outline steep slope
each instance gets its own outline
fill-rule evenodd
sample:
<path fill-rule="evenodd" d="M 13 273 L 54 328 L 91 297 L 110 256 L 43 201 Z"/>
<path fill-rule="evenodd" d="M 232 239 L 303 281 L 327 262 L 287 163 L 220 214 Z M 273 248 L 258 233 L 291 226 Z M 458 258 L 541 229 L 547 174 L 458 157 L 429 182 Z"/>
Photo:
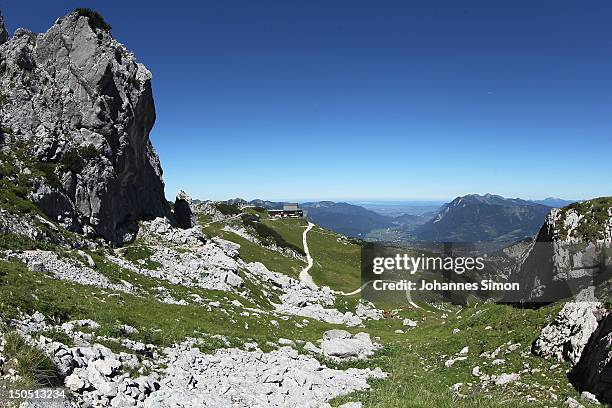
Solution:
<path fill-rule="evenodd" d="M 413 229 L 418 226 L 422 225 L 428 222 L 432 217 L 432 213 L 426 213 L 421 215 L 405 214 L 398 216 L 393 218 L 393 223 L 397 225 L 404 230 L 409 231 Z"/>
<path fill-rule="evenodd" d="M 308 217 L 317 224 L 323 227 L 344 235 L 355 237 L 362 237 L 369 232 L 375 229 L 386 228 L 392 226 L 393 219 L 379 214 L 359 206 L 341 202 L 321 201 L 323 202 L 304 203 L 300 205 L 308 211 Z"/>
<path fill-rule="evenodd" d="M 598 296 L 603 297 L 612 292 L 609 281 L 612 276 L 612 205 L 612 197 L 604 197 L 566 206 L 561 209 L 551 210 L 539 232 L 533 248 L 519 271 L 511 279 L 520 283 L 521 289 L 520 298 L 515 300 L 530 303 L 553 302 L 578 293 L 583 289 L 590 286 L 596 286 Z"/>
<path fill-rule="evenodd" d="M 155 120 L 155 112 L 151 87 L 151 73 L 121 44 L 111 37 L 109 27 L 99 15 L 87 10 L 79 10 L 59 19 L 46 33 L 36 34 L 20 28 L 13 37 L 4 42 L 5 32 L 2 26 L 0 38 L 0 80 L 0 148 L 5 155 L 3 161 L 13 159 L 11 164 L 23 174 L 37 173 L 28 186 L 32 202 L 54 221 L 59 221 L 70 230 L 102 237 L 110 242 L 121 243 L 132 239 L 137 229 L 137 219 L 167 215 L 168 208 L 165 198 L 160 163 L 148 137 Z M 32 161 L 34 169 L 23 166 L 24 161 Z"/>
<path fill-rule="evenodd" d="M 533 235 L 537 232 L 550 208 L 545 206 L 518 199 L 507 199 L 500 196 L 487 194 L 483 196 L 477 195 L 469 195 L 456 198 L 450 203 L 444 206 L 434 218 L 416 229 L 414 235 L 418 240 L 427 241 L 473 242 L 485 242 L 489 241 L 502 242 L 513 242 Z"/>

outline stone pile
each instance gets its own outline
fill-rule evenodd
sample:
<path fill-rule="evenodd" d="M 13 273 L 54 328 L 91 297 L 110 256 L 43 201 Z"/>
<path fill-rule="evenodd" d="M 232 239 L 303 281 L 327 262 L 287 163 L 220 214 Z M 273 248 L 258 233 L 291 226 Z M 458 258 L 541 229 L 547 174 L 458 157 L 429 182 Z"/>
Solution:
<path fill-rule="evenodd" d="M 108 289 L 126 292 L 132 292 L 131 285 L 126 282 L 122 284 L 118 284 L 112 283 L 104 276 L 88 266 L 83 265 L 80 261 L 70 258 L 61 258 L 55 253 L 50 251 L 33 250 L 16 253 L 15 257 L 24 262 L 31 271 L 46 273 L 60 279 L 78 283 L 84 285 L 90 285 Z"/>
<path fill-rule="evenodd" d="M 51 340 L 41 335 L 35 342 L 36 347 L 40 349 L 52 359 L 59 373 L 64 379 L 65 386 L 74 393 L 80 406 L 113 407 L 122 407 L 136 405 L 136 401 L 144 401 L 151 393 L 159 388 L 158 379 L 154 376 L 143 376 L 133 379 L 126 370 L 137 370 L 140 366 L 139 359 L 134 355 L 122 352 L 117 355 L 103 345 L 97 344 L 87 347 L 69 347 L 59 342 Z"/>
<path fill-rule="evenodd" d="M 195 341 L 189 341 L 165 350 L 166 358 L 162 360 L 167 366 L 160 381 L 160 389 L 152 393 L 144 402 L 145 407 L 165 408 L 191 406 L 220 408 L 225 407 L 263 408 L 280 407 L 329 407 L 326 401 L 334 397 L 369 388 L 367 382 L 368 378 L 385 378 L 386 374 L 379 369 L 359 369 L 337 370 L 326 367 L 313 358 L 300 354 L 290 347 L 283 347 L 269 353 L 264 353 L 258 349 L 247 351 L 234 348 L 216 350 L 215 354 L 204 354 L 194 347 Z"/>

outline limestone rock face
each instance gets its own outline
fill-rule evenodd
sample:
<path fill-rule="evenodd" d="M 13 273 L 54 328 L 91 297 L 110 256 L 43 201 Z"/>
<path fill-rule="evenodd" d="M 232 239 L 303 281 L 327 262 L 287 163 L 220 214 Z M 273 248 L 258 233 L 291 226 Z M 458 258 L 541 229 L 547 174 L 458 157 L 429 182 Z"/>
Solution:
<path fill-rule="evenodd" d="M 174 209 L 174 214 L 178 227 L 185 229 L 189 229 L 195 226 L 196 220 L 196 215 L 193 206 L 191 198 L 185 192 L 181 190 L 177 195 L 175 200 Z"/>
<path fill-rule="evenodd" d="M 8 40 L 8 34 L 5 28 L 4 23 L 4 19 L 0 11 L 0 45 L 4 43 Z"/>
<path fill-rule="evenodd" d="M 598 328 L 593 334 L 583 353 L 579 362 L 570 373 L 569 378 L 579 391 L 588 391 L 596 395 L 597 399 L 603 403 L 612 403 L 612 315 L 608 315 L 601 323 Z"/>
<path fill-rule="evenodd" d="M 510 281 L 519 282 L 522 291 L 505 300 L 529 303 L 551 303 L 577 294 L 587 287 L 596 286 L 598 297 L 602 298 L 600 291 L 612 277 L 612 198 L 603 197 L 563 208 L 551 210 L 520 270 L 511 276 Z"/>
<path fill-rule="evenodd" d="M 592 289 L 581 292 L 574 302 L 567 302 L 553 322 L 542 329 L 541 333 L 537 340 L 533 343 L 532 350 L 535 354 L 545 357 L 554 357 L 560 360 L 570 361 L 573 365 L 578 363 L 583 351 L 605 314 L 605 309 L 601 302 L 593 301 L 594 296 Z"/>
<path fill-rule="evenodd" d="M 9 41 L 0 18 L 0 88 L 2 92 L 0 107 L 1 143 L 10 150 L 20 145 L 20 152 L 46 165 L 44 175 L 38 177 L 31 199 L 48 215 L 75 231 L 102 237 L 110 242 L 119 243 L 132 239 L 137 229 L 136 220 L 168 215 L 159 159 L 149 139 L 149 133 L 155 121 L 155 111 L 151 86 L 151 73 L 121 44 L 93 19 L 75 11 L 59 19 L 46 33 L 38 34 L 20 28 Z"/>

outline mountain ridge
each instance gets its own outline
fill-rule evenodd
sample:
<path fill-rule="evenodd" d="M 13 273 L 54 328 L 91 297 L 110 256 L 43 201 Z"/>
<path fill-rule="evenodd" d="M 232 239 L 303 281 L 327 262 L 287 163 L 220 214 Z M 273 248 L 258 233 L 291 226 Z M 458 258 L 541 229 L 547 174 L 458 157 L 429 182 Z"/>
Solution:
<path fill-rule="evenodd" d="M 417 228 L 414 234 L 417 239 L 424 241 L 479 242 L 488 241 L 501 241 L 510 243 L 536 234 L 543 221 L 550 210 L 550 207 L 517 198 L 509 199 L 498 195 L 488 194 L 482 195 L 472 194 L 458 197 L 441 208 L 440 212 L 431 220 Z"/>

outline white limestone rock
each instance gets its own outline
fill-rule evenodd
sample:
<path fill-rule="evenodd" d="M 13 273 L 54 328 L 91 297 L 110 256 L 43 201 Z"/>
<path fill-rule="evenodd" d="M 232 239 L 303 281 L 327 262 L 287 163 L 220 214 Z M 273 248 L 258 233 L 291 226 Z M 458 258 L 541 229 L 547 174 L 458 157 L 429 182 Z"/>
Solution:
<path fill-rule="evenodd" d="M 579 361 L 583 351 L 605 313 L 605 309 L 601 302 L 593 301 L 593 288 L 583 290 L 574 301 L 566 303 L 553 322 L 543 328 L 539 336 L 532 345 L 532 351 L 536 354 L 546 358 L 553 357 L 561 361 L 565 360 L 575 364 Z"/>

